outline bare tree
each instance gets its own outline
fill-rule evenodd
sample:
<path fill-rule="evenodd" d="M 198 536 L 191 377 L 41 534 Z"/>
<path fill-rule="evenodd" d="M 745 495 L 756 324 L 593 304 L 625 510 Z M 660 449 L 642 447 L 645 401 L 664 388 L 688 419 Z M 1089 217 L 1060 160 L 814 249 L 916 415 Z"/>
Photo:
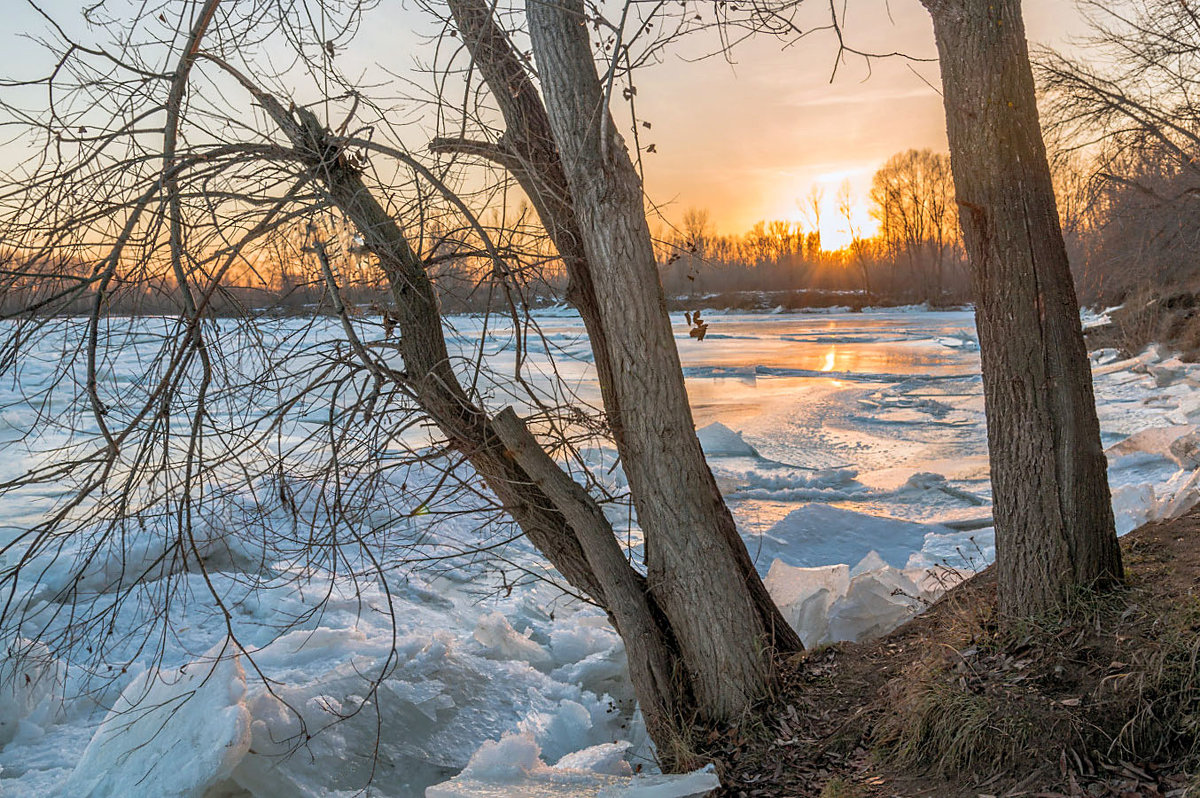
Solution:
<path fill-rule="evenodd" d="M 1002 603 L 1006 610 L 1025 614 L 1051 607 L 1077 586 L 1112 584 L 1123 575 L 1088 362 L 1041 129 L 1019 0 L 921 0 L 932 19 L 938 51 L 958 214 L 974 283 L 987 411 Z M 803 0 L 735 5 L 722 18 L 731 27 L 798 38 L 829 30 L 838 40 L 834 75 L 847 53 L 870 60 L 903 55 L 865 52 L 848 42 L 844 24 L 845 4 L 829 3 L 829 25 L 803 28 L 794 21 Z"/>
<path fill-rule="evenodd" d="M 621 410 L 616 432 L 638 517 L 647 537 L 647 567 L 652 593 L 668 621 L 700 713 L 712 719 L 728 719 L 742 712 L 770 686 L 771 662 L 765 651 L 797 649 L 800 642 L 782 620 L 758 578 L 701 453 L 695 434 L 645 216 L 640 179 L 606 107 L 613 75 L 603 84 L 593 63 L 587 27 L 597 22 L 581 6 L 531 5 L 525 9 L 545 105 L 542 111 L 512 49 L 488 20 L 483 7 L 467 8 L 465 3 L 452 8 L 466 44 L 496 97 L 526 97 L 523 107 L 498 98 L 509 131 L 538 130 L 537 140 L 554 142 L 559 160 L 551 163 L 550 178 L 526 179 L 529 194 L 546 194 L 548 183 L 559 195 L 570 197 L 574 219 L 571 246 L 581 246 L 594 290 L 595 314 L 605 330 L 602 346 L 611 365 L 611 392 Z M 505 136 L 506 146 L 525 135 Z M 558 221 L 551 214 L 546 227 L 554 228 Z M 554 176 L 561 167 L 566 185 Z"/>
<path fill-rule="evenodd" d="M 0 220 L 23 265 L 8 277 L 38 286 L 11 314 L 16 325 L 4 345 L 4 367 L 21 368 L 38 333 L 65 323 L 60 311 L 80 299 L 88 302 L 78 400 L 91 423 L 68 425 L 73 453 L 3 487 L 11 490 L 70 477 L 78 486 L 60 509 L 15 542 L 27 555 L 2 573 L 13 614 L 5 613 L 5 633 L 21 635 L 21 586 L 34 577 L 21 567 L 73 535 L 88 537 L 82 561 L 122 555 L 122 529 L 145 514 L 177 507 L 166 572 L 206 571 L 207 550 L 194 519 L 238 484 L 276 479 L 282 504 L 296 502 L 287 484 L 298 453 L 274 454 L 263 437 L 290 431 L 306 395 L 350 396 L 321 432 L 330 442 L 307 453 L 313 487 L 346 482 L 347 467 L 378 475 L 355 486 L 359 503 L 339 501 L 308 519 L 319 544 L 301 544 L 293 557 L 342 557 L 337 532 L 397 494 L 385 486 L 382 447 L 400 430 L 431 422 L 434 449 L 412 449 L 411 463 L 447 457 L 444 482 L 508 513 L 577 594 L 603 607 L 626 642 L 632 678 L 652 732 L 670 765 L 681 722 L 732 720 L 767 692 L 773 678 L 771 653 L 801 647 L 762 586 L 699 448 L 647 228 L 640 179 L 607 110 L 609 94 L 592 61 L 583 6 L 531 6 L 527 11 L 546 104 L 539 99 L 530 71 L 485 5 L 460 0 L 450 6 L 457 28 L 500 106 L 507 132 L 500 143 L 440 138 L 434 151 L 479 156 L 504 166 L 526 190 L 570 278 L 569 295 L 588 327 L 605 405 L 646 541 L 645 575 L 623 550 L 596 496 L 600 479 L 579 484 L 553 455 L 579 439 L 600 434 L 598 422 L 559 388 L 536 387 L 523 370 L 522 340 L 530 334 L 523 291 L 532 268 L 518 238 L 484 224 L 478 209 L 499 201 L 503 184 L 468 194 L 454 165 L 427 164 L 405 148 L 391 117 L 333 68 L 332 56 L 352 38 L 358 7 L 321 4 L 321 37 L 301 10 L 207 2 L 179 4 L 180 30 L 156 44 L 174 55 L 177 68 L 165 75 L 146 64 L 141 30 L 128 19 L 114 24 L 120 55 L 62 40 L 63 62 L 72 68 L 39 81 L 54 97 L 46 114 L 6 109 L 44 143 L 28 180 L 12 183 Z M 210 420 L 213 395 L 235 408 L 256 386 L 228 362 L 209 303 L 224 292 L 235 264 L 254 263 L 270 245 L 305 264 L 302 274 L 319 285 L 339 335 L 318 345 L 320 370 L 267 340 L 255 351 L 282 395 L 247 432 L 222 430 Z M 515 373 L 488 376 L 481 348 L 468 360 L 448 345 L 433 275 L 444 260 L 469 264 L 480 289 L 496 294 L 518 337 Z M 150 374 L 119 396 L 107 385 L 105 365 L 127 353 L 119 336 L 108 336 L 110 295 L 140 279 L 158 282 L 177 304 L 175 328 L 164 333 Z M 246 44 L 274 35 L 289 39 L 315 80 L 316 103 L 301 103 L 291 73 L 273 73 Z M 346 299 L 348 276 L 363 271 L 387 291 L 378 319 L 360 320 Z M 375 535 L 349 542 L 382 580 L 390 543 Z M 67 106 L 90 94 L 96 83 L 68 76 L 108 68 L 99 101 L 86 109 L 88 125 Z M 157 145 L 147 145 L 140 121 L 165 113 L 167 133 Z M 144 582 L 136 572 L 123 575 L 113 594 L 134 597 Z M 96 617 L 82 617 L 64 633 L 74 641 L 95 631 Z M 226 611 L 231 648 L 253 658 Z M 81 266 L 70 271 L 42 267 L 70 258 Z M 46 391 L 47 396 L 72 385 L 72 371 Z M 484 480 L 486 492 L 458 467 L 467 464 Z M 254 336 L 253 321 L 234 327 L 238 336 Z M 87 202 L 47 202 L 61 196 L 87 197 Z M 264 546 L 281 547 L 264 526 Z"/>
<path fill-rule="evenodd" d="M 947 254 L 956 239 L 957 218 L 953 212 L 953 187 L 948 156 L 926 149 L 904 151 L 893 156 L 875 173 L 870 194 L 875 217 L 879 220 L 882 245 L 898 259 L 902 256 L 908 263 L 910 275 L 914 285 L 924 283 L 926 298 L 939 298 L 944 291 L 944 268 Z"/>
<path fill-rule="evenodd" d="M 1045 50 L 1036 55 L 1035 74 L 1045 91 L 1046 122 L 1062 155 L 1059 176 L 1060 196 L 1069 199 L 1063 214 L 1069 233 L 1086 234 L 1092 239 L 1086 275 L 1093 291 L 1114 301 L 1150 282 L 1183 287 L 1194 279 L 1196 264 L 1194 254 L 1200 232 L 1195 223 L 1200 172 L 1196 157 L 1200 149 L 1200 108 L 1195 99 L 1200 43 L 1200 19 L 1187 3 L 1142 0 L 1129 4 L 1083 3 L 1092 31 L 1084 52 L 1098 57 L 1083 59 Z"/>
<path fill-rule="evenodd" d="M 822 247 L 820 238 L 821 226 L 821 219 L 824 197 L 824 188 L 814 184 L 801 204 L 801 211 L 808 222 L 816 237 L 814 247 L 818 252 Z"/>
<path fill-rule="evenodd" d="M 869 271 L 865 253 L 867 245 L 854 221 L 854 204 L 852 186 L 847 178 L 840 187 L 837 196 L 838 208 L 847 226 L 847 231 L 851 238 L 850 247 L 861 274 L 864 293 L 869 301 L 872 295 Z"/>
<path fill-rule="evenodd" d="M 6 369 L 20 369 L 38 355 L 28 349 L 46 331 L 74 323 L 57 312 L 80 297 L 90 298 L 78 373 L 71 359 L 45 389 L 46 401 L 79 400 L 93 422 L 64 421 L 71 445 L 63 454 L 2 487 L 7 491 L 64 480 L 76 487 L 45 520 L 4 545 L 22 554 L 2 572 L 8 599 L 3 633 L 19 638 L 42 620 L 24 615 L 38 578 L 24 566 L 70 541 L 82 542 L 73 566 L 81 575 L 106 558 L 130 564 L 100 590 L 115 597 L 102 611 L 113 615 L 150 592 L 170 596 L 176 574 L 207 573 L 214 546 L 237 549 L 245 541 L 214 542 L 203 521 L 241 488 L 261 492 L 263 479 L 277 482 L 278 502 L 294 509 L 335 484 L 337 500 L 304 513 L 312 534 L 296 542 L 291 530 L 254 526 L 266 556 L 342 573 L 337 563 L 365 558 L 370 567 L 352 577 L 384 585 L 402 539 L 350 532 L 383 506 L 411 507 L 407 483 L 392 486 L 386 475 L 404 467 L 407 458 L 387 454 L 388 440 L 426 419 L 439 433 L 406 462 L 444 461 L 446 491 L 473 494 L 512 517 L 578 594 L 607 608 L 631 637 L 636 622 L 624 609 L 646 594 L 603 513 L 584 490 L 555 502 L 545 462 L 533 460 L 534 476 L 505 443 L 526 430 L 483 406 L 482 360 L 464 361 L 449 349 L 429 268 L 447 246 L 486 268 L 485 284 L 508 295 L 514 315 L 520 301 L 516 257 L 505 257 L 461 196 L 399 146 L 333 132 L 311 109 L 274 97 L 229 60 L 246 54 L 232 45 L 205 46 L 207 41 L 238 41 L 272 23 L 300 37 L 313 32 L 302 19 L 273 19 L 270 3 L 257 19 L 212 1 L 179 4 L 191 32 L 167 44 L 181 57 L 174 73 L 160 77 L 139 59 L 64 42 L 64 63 L 85 73 L 95 59 L 113 70 L 103 84 L 112 103 L 94 136 L 82 125 L 68 148 L 59 119 L 91 85 L 53 76 L 43 82 L 58 101 L 25 124 L 52 148 L 23 183 L 10 183 L 2 223 L 23 264 L 40 264 L 73 252 L 91 266 L 85 278 L 54 271 L 19 309 L 4 344 Z M 322 343 L 296 351 L 291 340 L 261 333 L 253 316 L 223 332 L 207 309 L 236 262 L 256 261 L 268 241 L 318 274 L 337 325 L 330 331 L 318 317 L 300 328 L 323 330 Z M 124 358 L 145 356 L 109 314 L 109 297 L 144 273 L 158 280 L 162 272 L 179 312 L 144 376 L 123 388 L 104 377 Z M 343 300 L 348 253 L 337 232 L 347 225 L 393 299 L 376 320 L 358 321 Z M 106 658 L 105 617 L 76 612 L 60 634 L 63 656 Z M 164 514 L 172 519 L 163 554 L 142 563 L 124 548 L 127 528 Z M 293 437 L 308 396 L 331 402 L 330 423 L 296 444 L 273 449 L 271 435 Z M 245 429 L 223 429 L 217 402 L 238 418 L 248 413 L 267 384 L 279 394 Z M 157 112 L 168 114 L 167 145 L 145 149 L 138 121 Z M 371 158 L 409 168 L 424 189 L 406 198 L 407 182 L 383 183 Z M 207 596 L 224 614 L 231 650 L 254 660 L 219 590 Z M 519 355 L 510 393 L 551 414 L 553 408 L 525 382 Z M 358 94 L 321 101 L 345 110 L 344 131 L 361 105 Z M 75 607 L 82 577 L 62 589 L 58 606 Z M 634 581 L 629 591 L 606 593 L 605 574 Z M 420 255 L 396 217 L 421 240 L 434 233 L 427 255 Z M 486 481 L 486 494 L 460 472 L 465 461 Z M 250 341 L 253 369 L 227 349 Z M 494 545 L 495 531 L 486 531 L 463 555 Z M 173 603 L 160 599 L 158 622 L 169 629 Z M 88 198 L 83 202 L 44 204 L 60 192 Z M 358 9 L 349 8 L 339 31 L 348 38 Z M 584 543 L 574 522 L 605 534 Z M 214 140 L 209 125 L 214 118 L 231 141 Z M 317 41 L 321 50 L 335 48 L 338 36 Z M 164 254 L 157 238 L 165 227 L 169 246 Z M 434 505 L 435 484 L 420 506 Z M 591 566 L 607 557 L 603 576 Z M 83 395 L 69 393 L 78 379 Z"/>

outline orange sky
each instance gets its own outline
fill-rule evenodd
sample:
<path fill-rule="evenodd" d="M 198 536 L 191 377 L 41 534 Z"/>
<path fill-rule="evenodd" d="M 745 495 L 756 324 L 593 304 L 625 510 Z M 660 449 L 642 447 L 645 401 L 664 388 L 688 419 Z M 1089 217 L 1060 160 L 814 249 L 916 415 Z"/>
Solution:
<path fill-rule="evenodd" d="M 870 73 L 862 59 L 848 58 L 831 86 L 829 79 L 836 51 L 831 37 L 808 40 L 786 50 L 765 39 L 737 50 L 733 67 L 719 60 L 664 64 L 639 87 L 639 103 L 653 121 L 658 153 L 647 158 L 647 186 L 657 202 L 669 202 L 676 218 L 690 206 L 708 208 L 719 230 L 738 234 L 763 218 L 803 219 L 799 205 L 815 183 L 825 191 L 821 238 L 827 248 L 846 244 L 845 222 L 837 217 L 836 192 L 848 178 L 858 202 L 855 225 L 871 225 L 865 197 L 874 171 L 893 153 L 910 147 L 946 150 L 941 98 L 926 82 L 940 86 L 936 64 L 889 59 L 872 62 Z M 846 27 L 849 39 L 866 51 L 902 50 L 918 58 L 935 56 L 931 25 L 918 0 L 849 0 Z M 1072 0 L 1024 0 L 1026 23 L 1030 40 L 1063 48 L 1084 29 Z"/>
<path fill-rule="evenodd" d="M 691 38 L 638 78 L 638 111 L 654 128 L 644 132 L 643 144 L 654 142 L 657 153 L 645 155 L 648 192 L 674 222 L 690 207 L 706 208 L 720 233 L 742 233 L 760 219 L 803 220 L 800 204 L 815 183 L 825 191 L 821 236 L 827 248 L 845 244 L 845 224 L 837 213 L 836 194 L 843 180 L 849 179 L 858 202 L 855 224 L 871 229 L 865 198 L 873 172 L 890 154 L 912 147 L 946 148 L 940 98 L 929 84 L 939 84 L 936 65 L 893 59 L 873 61 L 870 74 L 863 60 L 849 56 L 832 85 L 829 80 L 836 50 L 831 36 L 823 35 L 783 48 L 783 42 L 763 36 L 737 48 L 731 64 L 720 58 L 687 61 L 714 49 L 713 40 Z M 379 67 L 403 74 L 415 57 L 430 60 L 413 29 L 428 31 L 428 20 L 401 0 L 384 0 L 368 14 L 357 46 L 339 60 L 341 67 L 373 84 L 388 78 Z M 863 50 L 904 52 L 927 59 L 935 55 L 930 23 L 918 0 L 836 0 L 846 4 L 845 28 L 849 42 Z M 1061 47 L 1084 30 L 1072 0 L 1023 0 L 1029 39 Z M 46 27 L 22 4 L 8 15 L 6 30 L 0 33 L 0 77 L 26 76 L 37 52 L 17 34 Z M 47 0 L 42 4 L 60 19 L 78 18 L 79 3 L 70 0 Z M 806 27 L 829 18 L 826 0 L 810 0 L 811 17 L 800 21 Z M 116 8 L 137 6 L 130 0 L 117 0 Z M 412 140 L 408 146 L 423 150 L 423 142 Z"/>

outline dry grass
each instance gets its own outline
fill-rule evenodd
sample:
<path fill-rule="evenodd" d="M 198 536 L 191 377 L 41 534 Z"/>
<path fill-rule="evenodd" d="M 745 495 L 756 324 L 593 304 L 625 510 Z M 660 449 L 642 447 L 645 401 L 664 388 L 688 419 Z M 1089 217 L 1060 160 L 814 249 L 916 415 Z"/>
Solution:
<path fill-rule="evenodd" d="M 944 656 L 930 657 L 888 686 L 889 708 L 874 729 L 878 755 L 904 769 L 956 779 L 990 777 L 1016 784 L 1019 770 L 1026 774 L 1041 772 L 1046 780 L 1085 781 L 1128 762 L 1165 763 L 1188 771 L 1200 764 L 1200 670 L 1196 667 L 1200 645 L 1200 599 L 1170 600 L 1143 586 L 1114 593 L 1082 595 L 1060 613 L 1001 626 L 961 649 L 946 646 Z"/>
<path fill-rule="evenodd" d="M 833 646 L 783 664 L 786 684 L 753 725 L 771 728 L 770 743 L 736 728 L 705 739 L 701 747 L 717 760 L 730 796 L 894 796 L 1059 795 L 1200 797 L 1194 775 L 1200 770 L 1200 517 L 1200 512 L 1170 523 L 1143 527 L 1123 540 L 1129 583 L 1123 590 L 1101 594 L 1083 592 L 1057 613 L 1019 621 L 997 619 L 994 578 L 988 572 L 955 589 L 924 615 L 880 641 Z"/>
<path fill-rule="evenodd" d="M 1156 342 L 1178 351 L 1184 359 L 1192 361 L 1200 360 L 1200 285 L 1195 290 L 1167 289 L 1146 284 L 1128 293 L 1121 309 L 1111 314 L 1112 325 L 1088 332 L 1089 348 L 1114 347 L 1127 356 L 1135 356 L 1150 344 Z"/>

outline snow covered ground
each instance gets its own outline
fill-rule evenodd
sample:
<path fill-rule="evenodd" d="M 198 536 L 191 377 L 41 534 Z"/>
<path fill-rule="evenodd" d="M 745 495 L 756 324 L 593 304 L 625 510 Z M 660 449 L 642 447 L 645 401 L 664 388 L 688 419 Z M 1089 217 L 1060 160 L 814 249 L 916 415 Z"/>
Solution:
<path fill-rule="evenodd" d="M 631 771 L 652 769 L 652 751 L 638 721 L 623 664 L 623 647 L 600 613 L 528 574 L 546 574 L 545 564 L 520 540 L 487 555 L 453 558 L 475 539 L 482 518 L 422 503 L 437 475 L 414 464 L 389 477 L 409 496 L 396 523 L 396 505 L 365 509 L 363 526 L 385 529 L 365 547 L 388 564 L 380 578 L 364 565 L 366 553 L 339 566 L 255 549 L 253 534 L 227 546 L 228 530 L 296 521 L 262 512 L 254 492 L 224 497 L 221 510 L 196 522 L 208 572 L 152 573 L 151 586 L 106 615 L 101 662 L 82 655 L 100 637 L 80 637 L 73 652 L 47 646 L 68 621 L 60 592 L 76 574 L 66 566 L 83 544 L 62 540 L 59 562 L 41 554 L 28 567 L 38 586 L 17 608 L 27 619 L 0 665 L 0 794 L 7 796 L 289 796 L 353 794 L 371 780 L 378 795 L 439 797 L 486 795 L 685 796 L 705 791 L 714 777 L 700 772 L 682 780 L 632 779 Z M 695 342 L 679 317 L 676 331 L 702 442 L 758 567 L 786 614 L 810 644 L 879 634 L 910 616 L 942 587 L 991 560 L 993 547 L 978 351 L 971 314 L 910 308 L 858 313 L 712 315 L 707 339 Z M 1200 369 L 1153 350 L 1123 362 L 1112 352 L 1093 353 L 1097 393 L 1120 531 L 1182 511 L 1197 499 L 1200 455 Z M 0 381 L 0 482 L 49 457 L 28 453 L 20 440 L 42 410 L 49 421 L 71 417 L 69 401 L 40 407 L 33 391 L 74 343 L 68 330 L 37 344 L 45 362 L 28 362 L 17 380 Z M 568 311 L 537 314 L 543 337 L 522 341 L 526 374 L 549 374 L 545 353 L 554 353 L 557 374 L 585 399 L 598 400 L 582 325 Z M 76 606 L 104 609 L 129 563 L 159 563 L 167 538 L 153 523 L 129 531 L 127 559 L 79 568 Z M 485 339 L 479 318 L 458 318 L 451 343 L 465 354 L 482 348 L 494 373 L 512 373 L 519 359 L 513 337 L 493 320 Z M 62 492 L 52 485 L 0 497 L 0 542 L 12 541 Z M 146 366 L 138 348 L 148 322 L 131 334 L 131 355 L 111 364 L 104 378 L 127 382 Z M 337 326 L 321 321 L 291 341 L 297 371 Z M 517 399 L 497 376 L 487 383 L 495 408 Z M 433 571 L 407 564 L 411 552 L 448 558 Z M 288 333 L 299 320 L 264 322 L 263 339 Z M 39 447 L 68 441 L 65 432 L 45 423 Z M 150 621 L 172 595 L 170 627 Z M 251 655 L 231 657 L 230 630 Z M 593 463 L 612 463 L 611 451 L 584 453 Z M 11 564 L 25 551 L 17 544 L 1 555 Z M 321 501 L 320 491 L 295 498 L 301 504 Z M 619 487 L 619 468 L 603 477 Z M 325 411 L 317 396 L 312 423 Z"/>

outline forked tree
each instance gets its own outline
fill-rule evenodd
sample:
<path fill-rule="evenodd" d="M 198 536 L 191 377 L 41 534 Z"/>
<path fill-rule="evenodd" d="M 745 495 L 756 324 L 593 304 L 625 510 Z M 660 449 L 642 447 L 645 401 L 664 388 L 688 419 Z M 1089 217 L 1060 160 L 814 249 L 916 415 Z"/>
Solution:
<path fill-rule="evenodd" d="M 527 15 L 542 92 L 485 5 L 458 0 L 452 5 L 457 24 L 504 112 L 509 134 L 485 154 L 507 167 L 531 197 L 572 281 L 569 295 L 588 327 L 605 405 L 646 543 L 644 572 L 622 547 L 598 500 L 550 456 L 564 441 L 536 438 L 513 408 L 490 404 L 448 347 L 431 268 L 441 255 L 420 244 L 434 198 L 465 257 L 484 264 L 489 285 L 504 296 L 515 326 L 522 310 L 513 275 L 521 268 L 448 181 L 447 172 L 366 129 L 356 115 L 370 113 L 379 131 L 391 121 L 325 61 L 307 66 L 326 80 L 316 104 L 290 98 L 289 73 L 272 73 L 235 43 L 309 23 L 267 3 L 247 17 L 220 0 L 203 0 L 170 9 L 189 24 L 161 43 L 173 54 L 171 70 L 155 71 L 141 60 L 140 28 L 131 19 L 115 53 L 63 41 L 65 71 L 39 81 L 58 102 L 40 115 L 9 109 L 48 148 L 25 185 L 11 185 L 2 221 L 19 263 L 4 278 L 29 299 L 10 314 L 17 323 L 3 350 L 6 367 L 19 367 L 37 333 L 82 302 L 87 307 L 79 372 L 64 372 L 68 390 L 77 374 L 91 429 L 78 429 L 78 455 L 36 468 L 7 489 L 71 476 L 81 484 L 66 506 L 11 544 L 32 556 L 58 547 L 66 534 L 88 535 L 87 561 L 120 554 L 124 531 L 134 515 L 172 507 L 172 542 L 153 572 L 123 572 L 113 590 L 120 596 L 141 578 L 208 567 L 193 524 L 231 463 L 285 480 L 288 458 L 272 461 L 255 434 L 215 429 L 206 405 L 218 391 L 250 390 L 228 385 L 210 307 L 229 290 L 231 271 L 300 223 L 307 253 L 345 337 L 336 359 L 311 380 L 355 387 L 361 400 L 328 424 L 334 452 L 327 478 L 340 485 L 341 436 L 414 423 L 413 412 L 433 424 L 451 457 L 470 464 L 506 513 L 575 590 L 604 609 L 627 645 L 631 677 L 652 733 L 670 764 L 681 723 L 734 720 L 767 692 L 773 678 L 772 653 L 800 648 L 758 577 L 700 450 L 651 245 L 639 177 L 608 112 L 609 93 L 595 66 L 582 3 L 530 4 Z M 121 339 L 105 337 L 111 296 L 142 279 L 178 304 L 177 325 L 145 379 L 115 398 L 103 364 L 121 355 Z M 329 227 L 343 224 L 388 291 L 380 322 L 393 343 L 366 342 L 344 296 L 344 274 Z M 102 68 L 107 89 L 73 131 L 60 125 L 93 86 L 66 76 Z M 17 563 L 3 573 L 16 635 L 20 628 L 18 586 L 35 578 Z M 412 200 L 381 174 L 405 169 L 421 188 Z M 543 407 L 537 429 L 561 430 L 565 423 Z M 140 120 L 157 116 L 166 120 L 157 136 L 146 134 Z M 47 201 L 60 196 L 87 197 L 95 204 Z M 72 511 L 102 506 L 92 523 Z M 352 522 L 342 504 L 332 527 Z M 349 40 L 317 42 L 331 53 Z M 281 420 L 297 405 L 290 400 L 277 408 Z M 246 652 L 230 622 L 232 649 Z M 190 419 L 181 429 L 170 424 L 181 411 Z M 471 150 L 466 141 L 434 146 Z"/>
<path fill-rule="evenodd" d="M 715 722 L 735 719 L 766 693 L 773 680 L 773 654 L 798 650 L 802 645 L 765 590 L 702 453 L 696 433 L 646 220 L 641 182 L 607 108 L 608 97 L 596 72 L 583 5 L 533 3 L 525 8 L 545 105 L 539 101 L 527 72 L 485 6 L 462 1 L 451 6 L 463 38 L 497 96 L 508 126 L 503 148 L 439 141 L 434 147 L 488 155 L 512 169 L 532 199 L 562 256 L 572 283 L 568 294 L 587 324 L 604 400 L 645 541 L 646 579 L 634 578 L 606 535 L 604 560 L 589 551 L 590 539 L 579 540 L 590 572 L 630 650 L 632 677 L 652 728 L 664 730 L 695 716 Z M 497 418 L 497 432 L 516 460 L 578 528 L 602 530 L 607 524 L 587 495 L 561 480 L 511 412 Z M 377 235 L 386 226 L 377 209 L 355 210 L 370 193 L 353 179 L 332 196 L 378 256 Z M 329 141 L 308 148 L 333 152 L 365 143 Z M 289 124 L 277 102 L 272 116 L 284 131 Z M 561 546 L 544 540 L 537 545 L 547 552 Z M 270 108 L 272 99 L 258 92 L 258 102 Z M 238 78 L 250 90 L 254 85 L 243 75 Z M 292 132 L 292 144 L 305 143 Z"/>
<path fill-rule="evenodd" d="M 605 392 L 604 400 L 647 542 L 646 563 L 651 593 L 664 614 L 704 716 L 723 719 L 735 717 L 766 691 L 772 677 L 770 652 L 798 650 L 801 644 L 765 591 L 701 452 L 694 427 L 645 214 L 641 181 L 608 108 L 609 95 L 597 71 L 588 32 L 591 21 L 582 3 L 527 3 L 526 16 L 544 104 L 528 71 L 486 4 L 473 0 L 450 1 L 455 26 L 501 110 L 506 128 L 498 144 L 439 138 L 433 149 L 479 155 L 510 169 L 532 199 L 564 259 L 573 282 L 570 297 L 587 323 Z"/>

